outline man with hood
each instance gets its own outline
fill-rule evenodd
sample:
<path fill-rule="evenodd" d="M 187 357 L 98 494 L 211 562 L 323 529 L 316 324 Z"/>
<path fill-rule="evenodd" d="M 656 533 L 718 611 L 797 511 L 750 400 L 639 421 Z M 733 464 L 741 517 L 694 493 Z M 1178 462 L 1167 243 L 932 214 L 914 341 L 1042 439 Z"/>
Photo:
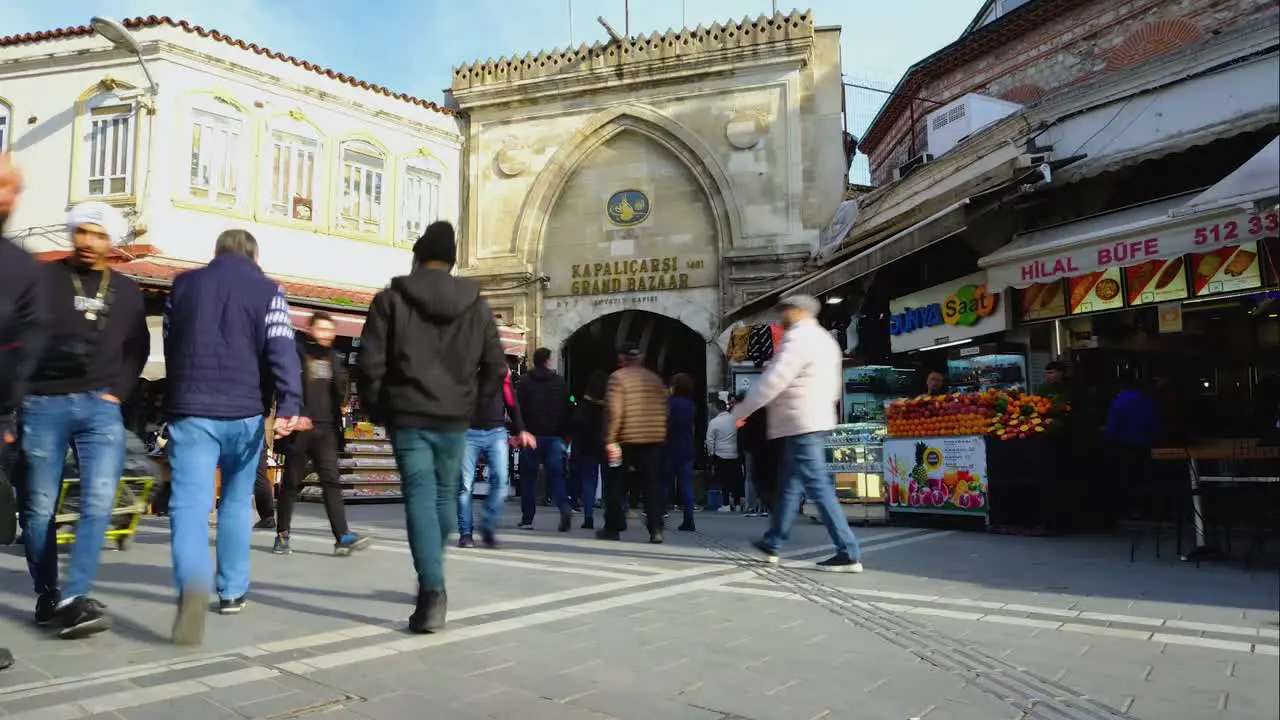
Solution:
<path fill-rule="evenodd" d="M 291 554 L 290 539 L 292 514 L 310 460 L 319 478 L 326 512 L 335 541 L 334 554 L 343 557 L 368 546 L 369 539 L 351 531 L 347 523 L 338 460 L 341 445 L 343 409 L 347 401 L 347 377 L 338 354 L 333 348 L 337 325 L 329 313 L 318 311 L 309 318 L 308 332 L 299 334 L 297 347 L 302 376 L 303 410 L 304 422 L 287 440 L 284 484 L 277 510 L 277 534 L 272 553 L 283 555 Z"/>
<path fill-rule="evenodd" d="M 430 224 L 413 248 L 414 267 L 409 275 L 398 277 L 374 298 L 362 333 L 360 359 L 360 393 L 375 421 L 386 423 L 396 456 L 404 498 L 409 541 L 418 580 L 417 602 L 408 624 L 411 632 L 428 633 L 442 630 L 448 610 L 442 559 L 445 545 L 457 519 L 458 492 L 468 427 L 481 402 L 487 403 L 500 389 L 507 370 L 494 316 L 475 281 L 451 275 L 456 261 L 455 231 L 451 223 L 440 221 Z"/>
<path fill-rule="evenodd" d="M 15 424 L 16 411 L 22 400 L 27 380 L 43 348 L 46 311 L 40 279 L 40 267 L 26 251 L 6 239 L 3 232 L 7 220 L 13 211 L 22 188 L 22 176 L 7 154 L 0 154 L 0 545 L 12 543 L 16 534 L 12 491 L 7 473 L 16 448 L 17 434 Z M 0 647 L 0 670 L 10 667 L 15 660 L 9 650 Z"/>
<path fill-rule="evenodd" d="M 123 240 L 129 225 L 119 210 L 100 202 L 84 202 L 71 209 L 67 224 L 74 249 L 68 257 L 42 267 L 50 339 L 32 375 L 29 393 L 22 403 L 20 439 L 24 469 L 20 501 L 26 558 L 37 596 L 36 624 L 56 627 L 59 637 L 73 639 L 102 632 L 112 625 L 101 603 L 90 597 L 126 456 L 122 403 L 132 394 L 151 350 L 142 292 L 132 279 L 111 271 L 108 261 L 113 247 Z M 59 588 L 55 514 L 62 487 L 67 450 L 74 443 L 79 467 L 80 515 L 63 588 Z"/>
<path fill-rule="evenodd" d="M 550 493 L 559 510 L 559 532 L 568 532 L 571 524 L 571 513 L 565 480 L 564 455 L 564 438 L 568 435 L 569 405 L 570 392 L 564 378 L 550 368 L 551 350 L 547 348 L 537 348 L 533 356 L 534 368 L 522 378 L 517 387 L 518 400 L 527 430 L 536 439 L 536 446 L 522 450 L 521 484 L 522 516 L 520 529 L 532 529 L 537 506 L 537 474 L 540 467 L 545 469 Z"/>

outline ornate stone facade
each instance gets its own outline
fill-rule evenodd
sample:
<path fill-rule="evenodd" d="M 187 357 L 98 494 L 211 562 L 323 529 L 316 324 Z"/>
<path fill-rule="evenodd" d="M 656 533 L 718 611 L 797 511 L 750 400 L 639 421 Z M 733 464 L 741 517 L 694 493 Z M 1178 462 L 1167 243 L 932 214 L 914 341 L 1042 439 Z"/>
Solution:
<path fill-rule="evenodd" d="M 460 271 L 482 281 L 497 312 L 532 331 L 532 343 L 557 349 L 586 321 L 633 306 L 679 320 L 710 342 L 723 311 L 796 275 L 842 198 L 847 170 L 842 149 L 842 94 L 838 28 L 819 28 L 808 13 L 795 12 L 733 23 L 461 66 L 454 71 L 452 97 L 469 119 Z"/>

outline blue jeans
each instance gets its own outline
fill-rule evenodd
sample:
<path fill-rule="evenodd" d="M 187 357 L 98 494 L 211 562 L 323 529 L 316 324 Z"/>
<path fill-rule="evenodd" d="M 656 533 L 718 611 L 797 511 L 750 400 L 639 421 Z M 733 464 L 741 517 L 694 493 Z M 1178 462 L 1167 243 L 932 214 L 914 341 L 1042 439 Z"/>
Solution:
<path fill-rule="evenodd" d="M 768 546 L 776 551 L 787 538 L 798 513 L 803 494 L 818 508 L 823 523 L 835 546 L 838 554 L 856 561 L 860 560 L 860 550 L 856 539 L 836 498 L 834 480 L 827 469 L 824 454 L 825 431 L 782 438 L 782 460 L 780 478 L 783 483 L 779 510 L 770 516 L 770 526 L 763 539 Z"/>
<path fill-rule="evenodd" d="M 401 480 L 401 486 L 405 501 L 406 527 L 420 593 L 445 590 L 443 566 L 444 547 L 457 519 L 460 474 L 467 441 L 465 431 L 442 432 L 416 428 L 397 428 L 390 432 Z"/>
<path fill-rule="evenodd" d="M 563 460 L 564 445 L 562 438 L 541 436 L 536 438 L 537 445 L 536 449 L 523 449 L 520 454 L 521 468 L 521 496 L 522 524 L 531 524 L 536 514 L 537 502 L 537 472 L 540 466 L 546 468 L 546 475 L 552 500 L 562 513 L 568 512 L 569 508 L 566 496 Z"/>
<path fill-rule="evenodd" d="M 461 467 L 461 489 L 458 502 L 458 530 L 461 535 L 471 535 L 473 530 L 472 496 L 477 460 L 483 455 L 488 469 L 489 492 L 481 516 L 480 527 L 482 531 L 494 531 L 499 521 L 502 507 L 507 495 L 509 483 L 509 453 L 508 432 L 503 428 L 487 430 L 470 429 L 466 433 L 466 445 Z"/>
<path fill-rule="evenodd" d="M 674 478 L 685 520 L 692 520 L 694 515 L 694 496 L 693 469 L 694 459 L 690 457 L 684 458 L 667 455 L 665 461 L 663 484 L 664 490 L 671 487 L 671 483 Z"/>
<path fill-rule="evenodd" d="M 604 461 L 602 455 L 576 449 L 571 456 L 572 472 L 576 485 L 580 490 L 580 500 L 583 513 L 586 518 L 593 518 L 596 505 L 597 492 L 604 466 Z"/>
<path fill-rule="evenodd" d="M 75 522 L 76 540 L 69 559 L 64 597 L 69 598 L 89 594 L 95 580 L 125 458 L 125 440 L 122 412 L 118 404 L 102 399 L 103 391 L 61 395 L 31 395 L 23 401 L 21 437 L 23 470 L 19 493 L 21 524 L 28 567 L 37 594 L 54 593 L 59 586 L 55 514 L 61 490 L 68 447 L 73 444 L 79 465 L 79 519 Z"/>
<path fill-rule="evenodd" d="M 170 438 L 167 448 L 171 471 L 171 494 L 169 502 L 172 560 L 178 592 L 207 592 L 212 581 L 220 599 L 233 600 L 243 597 L 249 589 L 252 526 L 254 521 L 253 500 L 258 464 L 264 441 L 265 430 L 262 415 L 241 419 L 183 417 L 173 420 L 168 426 Z M 217 509 L 216 552 L 217 561 L 216 578 L 211 564 L 208 545 L 208 515 L 215 503 L 215 472 L 221 470 L 220 496 Z"/>

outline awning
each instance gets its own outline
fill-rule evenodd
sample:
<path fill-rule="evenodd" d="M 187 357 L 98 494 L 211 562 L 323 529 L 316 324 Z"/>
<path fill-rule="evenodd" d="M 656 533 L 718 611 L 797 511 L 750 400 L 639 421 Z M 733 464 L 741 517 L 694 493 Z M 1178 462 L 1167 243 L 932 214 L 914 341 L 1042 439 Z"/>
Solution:
<path fill-rule="evenodd" d="M 783 297 L 796 294 L 819 296 L 901 258 L 965 230 L 967 226 L 966 210 L 971 199 L 967 198 L 948 207 L 936 214 L 898 233 L 862 252 L 851 256 L 831 266 L 783 287 L 772 290 L 733 309 L 722 318 L 721 327 L 726 328 L 741 319 L 772 305 Z"/>
<path fill-rule="evenodd" d="M 146 321 L 150 336 L 150 351 L 141 376 L 144 380 L 155 381 L 166 377 L 163 329 L 163 318 L 159 316 L 149 316 Z"/>
<path fill-rule="evenodd" d="M 1017 235 L 1011 244 L 979 260 L 979 266 L 987 269 L 990 288 L 1022 287 L 1160 259 L 1167 259 L 1277 236 L 1280 219 L 1275 211 L 1257 214 L 1254 202 L 1280 195 L 1280 141 L 1273 142 L 1225 179 L 1197 195 L 1183 195 Z"/>
<path fill-rule="evenodd" d="M 525 338 L 526 332 L 524 328 L 514 325 L 500 325 L 498 326 L 500 340 L 503 346 L 504 354 L 516 357 L 524 357 L 527 351 L 527 342 Z"/>

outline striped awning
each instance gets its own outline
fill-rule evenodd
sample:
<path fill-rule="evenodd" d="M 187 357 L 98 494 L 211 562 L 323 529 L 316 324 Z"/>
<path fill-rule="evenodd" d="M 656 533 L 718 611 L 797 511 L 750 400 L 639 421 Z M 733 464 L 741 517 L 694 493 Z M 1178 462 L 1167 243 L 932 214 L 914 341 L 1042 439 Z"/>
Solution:
<path fill-rule="evenodd" d="M 504 350 L 504 354 L 517 357 L 521 357 L 525 356 L 527 351 L 526 330 L 520 326 L 508 324 L 509 325 L 499 325 L 499 336 Z"/>

